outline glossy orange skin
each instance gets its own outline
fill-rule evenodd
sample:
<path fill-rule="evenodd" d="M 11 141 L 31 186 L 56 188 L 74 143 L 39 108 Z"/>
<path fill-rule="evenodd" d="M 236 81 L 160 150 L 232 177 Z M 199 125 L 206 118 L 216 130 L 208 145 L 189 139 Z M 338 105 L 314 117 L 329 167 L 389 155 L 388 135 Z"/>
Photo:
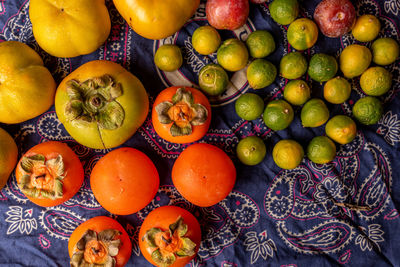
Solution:
<path fill-rule="evenodd" d="M 172 180 L 174 185 L 182 196 L 190 202 L 201 207 L 208 207 L 216 204 L 224 199 L 233 189 L 236 179 L 236 170 L 232 161 L 224 151 L 215 146 L 204 143 L 198 143 L 190 146 L 181 153 L 173 165 L 172 174 Z"/>
<path fill-rule="evenodd" d="M 154 210 L 148 214 L 143 223 L 140 229 L 139 236 L 139 246 L 142 253 L 145 258 L 153 265 L 157 266 L 157 264 L 152 260 L 151 255 L 147 250 L 149 248 L 147 244 L 142 239 L 146 232 L 153 227 L 162 229 L 163 231 L 168 230 L 169 225 L 175 222 L 180 215 L 183 219 L 183 222 L 188 225 L 188 233 L 184 236 L 191 239 L 196 245 L 196 254 L 200 246 L 201 240 L 201 231 L 200 226 L 197 220 L 191 213 L 186 210 L 179 207 L 173 206 L 163 206 Z M 183 267 L 193 259 L 197 255 L 194 255 L 190 257 L 176 257 L 176 261 L 168 267 Z"/>
<path fill-rule="evenodd" d="M 84 171 L 81 163 L 78 157 L 69 146 L 64 143 L 55 141 L 48 141 L 50 142 L 41 143 L 33 147 L 26 152 L 23 156 L 31 156 L 35 154 L 41 154 L 45 156 L 46 160 L 57 157 L 60 154 L 63 158 L 65 169 L 66 174 L 63 180 L 63 197 L 55 200 L 50 199 L 46 199 L 34 198 L 27 196 L 29 200 L 38 205 L 44 207 L 49 207 L 59 205 L 70 199 L 72 197 L 78 192 L 83 182 L 84 178 Z M 18 163 L 15 171 L 17 182 L 18 182 L 24 174 L 20 164 L 22 157 Z"/>
<path fill-rule="evenodd" d="M 154 197 L 159 187 L 159 177 L 158 172 L 152 161 L 142 152 L 136 149 L 127 147 L 123 147 L 112 151 L 107 154 L 97 162 L 91 173 L 90 180 L 91 187 L 95 197 L 103 208 L 114 214 L 121 215 L 126 215 L 134 213 L 145 207 Z"/>
<path fill-rule="evenodd" d="M 90 229 L 98 233 L 104 230 L 109 229 L 114 229 L 119 230 L 122 234 L 116 238 L 121 239 L 121 244 L 119 249 L 119 253 L 115 256 L 116 262 L 116 267 L 123 267 L 128 261 L 131 255 L 132 247 L 130 239 L 127 233 L 123 227 L 115 220 L 111 218 L 104 216 L 99 216 L 90 219 L 84 222 L 76 228 L 69 238 L 68 247 L 69 256 L 71 257 L 75 251 L 77 243 L 88 229 Z"/>
<path fill-rule="evenodd" d="M 152 123 L 155 130 L 159 136 L 165 140 L 173 143 L 177 143 L 181 144 L 194 142 L 202 138 L 207 132 L 209 128 L 211 121 L 211 107 L 209 102 L 206 96 L 198 90 L 190 87 L 180 86 L 174 86 L 165 89 L 158 95 L 153 105 L 152 112 Z M 167 101 L 172 102 L 172 96 L 176 93 L 177 89 L 182 87 L 191 92 L 194 98 L 194 103 L 198 103 L 202 105 L 207 109 L 208 113 L 208 117 L 205 123 L 201 125 L 193 126 L 193 130 L 192 134 L 184 136 L 171 136 L 170 129 L 173 123 L 167 124 L 162 124 L 159 120 L 156 112 L 155 107 L 162 102 Z"/>

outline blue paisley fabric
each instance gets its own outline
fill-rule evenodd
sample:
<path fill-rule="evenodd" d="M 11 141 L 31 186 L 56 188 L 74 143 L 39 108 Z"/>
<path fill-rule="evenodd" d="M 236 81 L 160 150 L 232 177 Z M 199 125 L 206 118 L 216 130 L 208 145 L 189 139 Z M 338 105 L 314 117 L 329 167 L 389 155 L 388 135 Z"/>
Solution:
<path fill-rule="evenodd" d="M 248 85 L 243 70 L 231 75 L 232 85 L 222 97 L 211 99 L 213 115 L 210 130 L 200 142 L 211 143 L 223 149 L 233 160 L 237 168 L 237 181 L 233 191 L 225 200 L 209 208 L 200 208 L 187 202 L 172 185 L 170 174 L 175 159 L 187 145 L 172 144 L 161 139 L 154 131 L 149 116 L 137 133 L 123 145 L 136 148 L 146 153 L 154 162 L 160 174 L 161 185 L 155 198 L 145 209 L 128 216 L 115 216 L 104 210 L 95 199 L 90 188 L 89 175 L 94 165 L 109 150 L 93 150 L 76 143 L 58 120 L 53 107 L 42 115 L 18 125 L 0 125 L 16 139 L 20 155 L 36 144 L 51 140 L 64 141 L 78 154 L 85 169 L 85 181 L 78 194 L 62 205 L 50 208 L 42 208 L 31 203 L 20 191 L 12 174 L 6 186 L 0 193 L 0 266 L 69 266 L 67 246 L 69 236 L 78 225 L 89 218 L 100 215 L 111 216 L 120 222 L 131 237 L 133 250 L 128 266 L 151 266 L 142 256 L 138 246 L 138 234 L 141 223 L 151 210 L 164 205 L 178 205 L 192 212 L 200 222 L 202 229 L 202 242 L 197 256 L 189 265 L 193 267 L 202 266 L 234 267 L 239 266 L 400 266 L 400 173 L 395 172 L 400 168 L 400 59 L 386 68 L 393 74 L 393 85 L 390 91 L 380 98 L 384 104 L 384 114 L 378 124 L 371 126 L 358 125 L 358 135 L 352 143 L 338 147 L 337 158 L 329 164 L 317 165 L 305 158 L 299 167 L 293 170 L 281 170 L 274 164 L 271 154 L 273 145 L 281 139 L 293 138 L 305 146 L 315 136 L 324 134 L 324 126 L 317 128 L 302 128 L 299 117 L 299 109 L 295 109 L 295 119 L 289 128 L 275 133 L 267 128 L 261 119 L 247 122 L 236 116 L 233 103 L 241 93 L 254 91 Z M 191 45 L 191 35 L 198 26 L 207 24 L 204 1 L 195 14 L 181 30 L 171 37 L 156 41 L 145 39 L 131 30 L 116 10 L 112 2 L 106 0 L 112 22 L 111 34 L 105 44 L 92 54 L 75 58 L 57 58 L 50 56 L 41 49 L 34 39 L 28 14 L 29 0 L 0 0 L 0 41 L 15 40 L 28 44 L 40 54 L 58 83 L 68 74 L 82 64 L 95 59 L 104 59 L 117 62 L 133 73 L 143 82 L 152 102 L 160 91 L 169 86 L 198 84 L 197 76 L 201 67 L 216 60 L 216 54 L 206 57 L 197 54 Z M 278 66 L 281 56 L 293 50 L 286 38 L 287 27 L 276 24 L 270 17 L 268 3 L 257 5 L 251 4 L 249 19 L 243 27 L 235 31 L 220 31 L 223 39 L 234 37 L 244 40 L 255 29 L 265 29 L 272 33 L 277 44 L 277 50 L 266 58 Z M 361 0 L 353 1 L 359 14 L 372 14 L 378 17 L 382 25 L 380 36 L 390 37 L 400 41 L 400 0 Z M 243 166 L 235 156 L 235 148 L 240 139 L 252 135 L 262 136 L 267 146 L 267 158 L 256 167 Z M 158 70 L 152 61 L 156 48 L 167 43 L 174 43 L 182 47 L 184 64 L 180 71 L 169 73 Z M 317 44 L 304 53 L 309 60 L 314 53 L 322 52 L 333 55 L 337 58 L 345 46 L 356 42 L 350 33 L 332 40 L 320 34 Z M 352 80 L 351 99 L 341 105 L 328 105 L 332 116 L 338 114 L 351 115 L 351 107 L 363 94 L 357 78 Z M 255 92 L 267 101 L 282 98 L 282 89 L 288 81 L 279 76 L 272 85 Z M 318 1 L 300 1 L 301 16 L 311 18 Z M 337 201 L 372 207 L 370 211 L 357 211 L 337 206 Z M 322 97 L 320 85 L 306 77 L 315 97 Z"/>

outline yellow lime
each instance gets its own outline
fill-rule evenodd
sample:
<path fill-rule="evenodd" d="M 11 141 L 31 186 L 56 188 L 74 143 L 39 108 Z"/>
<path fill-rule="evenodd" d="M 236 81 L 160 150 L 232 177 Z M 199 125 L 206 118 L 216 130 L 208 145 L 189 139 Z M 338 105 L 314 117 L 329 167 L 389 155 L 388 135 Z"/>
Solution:
<path fill-rule="evenodd" d="M 291 23 L 297 18 L 299 11 L 299 5 L 297 1 L 298 0 L 275 0 L 269 5 L 269 9 L 272 19 L 276 22 L 283 25 L 287 25 Z"/>
<path fill-rule="evenodd" d="M 381 27 L 381 25 L 379 19 L 372 15 L 366 14 L 361 16 L 357 19 L 355 24 L 352 30 L 352 33 L 355 39 L 361 42 L 368 42 L 374 40 L 378 35 L 380 31 Z"/>
<path fill-rule="evenodd" d="M 0 190 L 3 188 L 7 181 L 17 162 L 18 152 L 17 146 L 14 140 L 6 131 L 1 128 L 0 129 Z"/>
<path fill-rule="evenodd" d="M 225 70 L 220 66 L 216 64 L 210 64 L 203 66 L 199 73 L 199 85 L 202 90 L 209 95 L 216 96 L 222 94 L 225 90 L 229 82 L 229 78 Z"/>
<path fill-rule="evenodd" d="M 325 136 L 317 136 L 312 139 L 308 145 L 307 150 L 307 155 L 309 159 L 313 162 L 317 164 L 323 164 L 327 163 L 331 161 L 335 158 L 336 154 L 336 147 L 333 141 L 329 138 Z"/>
<path fill-rule="evenodd" d="M 305 81 L 301 80 L 293 80 L 289 82 L 288 82 L 284 89 L 284 97 L 290 104 L 295 105 L 303 105 L 310 97 L 311 92 L 310 88 Z"/>
<path fill-rule="evenodd" d="M 344 115 L 336 115 L 327 122 L 325 129 L 326 135 L 332 139 L 333 140 L 340 144 L 345 144 L 349 143 L 355 138 L 357 131 L 356 125 L 354 121 L 349 117 Z"/>
<path fill-rule="evenodd" d="M 281 76 L 287 79 L 295 79 L 299 78 L 306 73 L 308 64 L 307 63 L 306 58 L 299 52 L 291 52 L 282 57 L 281 61 L 280 62 L 280 72 Z"/>
<path fill-rule="evenodd" d="M 312 47 L 316 42 L 318 38 L 318 28 L 316 24 L 311 20 L 307 18 L 300 18 L 291 23 L 288 29 L 287 33 L 287 37 L 289 44 L 293 46 L 297 50 L 305 50 Z"/>
<path fill-rule="evenodd" d="M 329 111 L 327 107 L 324 102 L 320 99 L 312 98 L 314 99 L 309 100 L 303 107 L 301 111 L 301 119 L 303 127 L 318 127 L 324 124 L 329 118 Z"/>
<path fill-rule="evenodd" d="M 174 71 L 180 68 L 183 62 L 182 54 L 180 49 L 178 46 L 170 44 L 166 44 L 158 48 L 155 54 L 154 61 L 157 67 L 162 70 L 165 71 L 169 72 Z"/>
<path fill-rule="evenodd" d="M 272 35 L 267 31 L 263 30 L 256 30 L 250 34 L 246 40 L 246 44 L 248 48 L 251 57 L 256 58 L 262 58 L 267 56 L 272 53 L 275 49 L 276 48 L 274 39 Z"/>
<path fill-rule="evenodd" d="M 332 56 L 325 54 L 320 53 L 318 54 L 313 55 L 309 63 L 308 72 L 310 78 L 320 83 L 328 80 L 334 77 L 338 69 L 338 65 L 335 58 Z"/>
<path fill-rule="evenodd" d="M 225 69 L 232 72 L 237 71 L 243 68 L 247 65 L 249 55 L 245 44 L 241 41 L 237 39 L 232 38 L 223 42 L 223 43 L 219 48 L 217 52 L 217 59 L 219 64 Z"/>
<path fill-rule="evenodd" d="M 256 89 L 260 89 L 265 87 L 268 86 L 273 83 L 275 79 L 277 74 L 277 70 L 275 66 L 270 62 L 266 60 L 262 59 L 257 59 L 250 63 L 250 64 L 247 69 L 247 78 L 249 83 L 252 88 Z"/>
<path fill-rule="evenodd" d="M 217 50 L 220 45 L 221 41 L 221 37 L 216 29 L 212 27 L 207 25 L 208 26 L 202 26 L 196 29 L 193 34 L 192 37 L 192 44 L 194 49 L 200 54 L 204 55 L 208 55 L 213 53 Z"/>
<path fill-rule="evenodd" d="M 250 136 L 240 140 L 240 141 L 237 146 L 236 151 L 237 155 L 239 159 L 243 164 L 253 166 L 258 164 L 262 162 L 265 157 L 266 153 L 266 147 L 262 139 L 256 136 Z"/>
<path fill-rule="evenodd" d="M 340 68 L 346 78 L 353 78 L 362 74 L 368 67 L 370 65 L 372 56 L 370 51 L 367 47 L 355 44 L 353 44 L 346 47 L 342 52 L 340 56 Z"/>
<path fill-rule="evenodd" d="M 378 96 L 385 94 L 390 88 L 392 84 L 392 77 L 391 73 L 382 67 L 376 66 L 378 67 L 372 67 L 368 69 L 361 75 L 360 82 L 361 87 L 367 95 Z"/>
<path fill-rule="evenodd" d="M 262 98 L 256 94 L 252 93 L 245 93 L 238 98 L 235 103 L 235 110 L 238 116 L 245 120 L 254 120 L 259 117 L 260 117 L 264 110 L 264 102 Z"/>
<path fill-rule="evenodd" d="M 337 76 L 337 77 L 331 79 L 325 83 L 323 90 L 323 92 L 325 100 L 333 104 L 339 104 L 343 103 L 350 97 L 351 91 L 351 86 L 349 82 L 345 79 L 341 77 Z"/>
<path fill-rule="evenodd" d="M 361 123 L 366 125 L 370 125 L 375 124 L 379 121 L 383 113 L 383 107 L 381 102 L 376 98 L 371 96 L 367 96 L 367 97 L 360 98 L 354 105 L 352 110 L 353 112 L 354 117 Z"/>
<path fill-rule="evenodd" d="M 375 40 L 372 45 L 373 62 L 379 65 L 387 65 L 391 64 L 396 61 L 397 58 L 399 57 L 400 51 L 398 43 L 393 39 L 391 38 L 382 38 Z"/>
<path fill-rule="evenodd" d="M 294 116 L 294 111 L 290 104 L 283 100 L 275 100 L 268 103 L 264 111 L 263 115 L 263 119 L 267 127 L 275 131 L 283 130 L 289 126 L 293 120 Z"/>
<path fill-rule="evenodd" d="M 273 159 L 277 166 L 283 169 L 293 169 L 297 167 L 301 162 L 304 156 L 304 151 L 301 145 L 297 142 L 293 140 L 288 139 L 286 140 L 281 140 L 274 146 L 272 154 L 273 155 Z"/>

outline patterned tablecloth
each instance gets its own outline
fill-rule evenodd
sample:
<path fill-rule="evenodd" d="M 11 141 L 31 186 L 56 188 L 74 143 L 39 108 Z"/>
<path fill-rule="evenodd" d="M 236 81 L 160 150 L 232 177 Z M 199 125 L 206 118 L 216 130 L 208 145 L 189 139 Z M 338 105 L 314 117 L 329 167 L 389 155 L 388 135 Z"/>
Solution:
<path fill-rule="evenodd" d="M 200 141 L 217 145 L 229 154 L 237 167 L 237 181 L 233 191 L 225 200 L 209 208 L 199 208 L 185 201 L 173 186 L 170 175 L 173 162 L 187 145 L 172 144 L 162 140 L 154 131 L 149 116 L 137 133 L 123 145 L 140 149 L 153 160 L 160 174 L 161 185 L 155 199 L 142 211 L 128 216 L 114 216 L 103 209 L 95 199 L 90 188 L 88 177 L 93 166 L 108 151 L 89 149 L 73 141 L 57 118 L 53 107 L 39 117 L 18 125 L 0 125 L 14 137 L 21 153 L 38 143 L 53 140 L 65 142 L 79 155 L 85 170 L 85 181 L 78 194 L 62 205 L 50 208 L 42 208 L 31 203 L 19 190 L 13 174 L 0 194 L 0 264 L 6 266 L 68 266 L 67 242 L 72 231 L 83 221 L 98 215 L 112 216 L 122 224 L 131 237 L 133 250 L 128 266 L 151 266 L 141 254 L 138 245 L 138 232 L 142 221 L 151 210 L 162 205 L 178 205 L 192 212 L 201 223 L 203 236 L 198 256 L 191 262 L 191 266 L 337 266 L 400 266 L 400 172 L 396 172 L 400 167 L 400 100 L 398 96 L 400 89 L 400 60 L 387 67 L 393 74 L 392 90 L 380 98 L 384 101 L 384 115 L 377 125 L 369 126 L 358 125 L 359 130 L 356 139 L 348 145 L 340 146 L 335 160 L 331 164 L 317 165 L 305 158 L 299 167 L 289 171 L 281 170 L 274 164 L 271 154 L 273 145 L 280 139 L 293 138 L 305 146 L 313 137 L 324 133 L 324 127 L 306 129 L 301 127 L 298 107 L 293 123 L 285 131 L 273 132 L 259 119 L 249 122 L 241 119 L 235 113 L 234 102 L 241 93 L 253 91 L 246 82 L 244 71 L 235 73 L 230 80 L 240 91 L 231 88 L 220 98 L 211 100 L 213 107 L 213 118 L 209 133 Z M 106 43 L 90 55 L 69 59 L 52 57 L 40 49 L 34 38 L 28 14 L 29 0 L 0 0 L 0 40 L 18 40 L 34 48 L 41 55 L 57 82 L 83 63 L 96 59 L 105 59 L 120 63 L 142 81 L 149 94 L 151 103 L 159 92 L 167 86 L 196 84 L 199 69 L 207 63 L 216 62 L 216 54 L 209 57 L 200 56 L 192 49 L 190 36 L 198 26 L 207 24 L 204 2 L 184 28 L 170 38 L 154 41 L 145 39 L 131 30 L 120 16 L 111 1 L 107 1 L 112 23 L 111 33 Z M 251 5 L 250 16 L 245 26 L 235 31 L 220 31 L 223 39 L 235 36 L 245 41 L 248 34 L 257 29 L 270 30 L 277 43 L 277 50 L 266 58 L 278 66 L 281 56 L 293 50 L 286 39 L 287 27 L 276 24 L 270 17 L 268 4 Z M 392 37 L 400 42 L 400 0 L 360 0 L 355 4 L 359 14 L 372 14 L 378 17 L 382 25 L 380 36 Z M 240 139 L 252 135 L 263 137 L 267 146 L 267 157 L 262 163 L 254 167 L 242 166 L 235 155 L 235 147 Z M 166 43 L 175 43 L 183 49 L 184 65 L 179 72 L 165 73 L 155 68 L 153 61 L 155 49 Z M 318 51 L 338 56 L 343 48 L 355 42 L 351 34 L 335 39 L 326 38 L 320 34 L 317 44 L 303 53 L 309 58 Z M 358 79 L 354 79 L 351 100 L 341 105 L 328 105 L 332 114 L 351 114 L 351 105 L 363 95 Z M 282 97 L 282 89 L 288 80 L 278 77 L 273 85 L 257 91 L 266 101 Z M 336 201 L 371 206 L 371 211 L 355 211 L 333 205 Z M 301 16 L 311 17 L 318 1 L 301 1 Z M 321 97 L 321 86 L 312 81 L 313 95 Z"/>

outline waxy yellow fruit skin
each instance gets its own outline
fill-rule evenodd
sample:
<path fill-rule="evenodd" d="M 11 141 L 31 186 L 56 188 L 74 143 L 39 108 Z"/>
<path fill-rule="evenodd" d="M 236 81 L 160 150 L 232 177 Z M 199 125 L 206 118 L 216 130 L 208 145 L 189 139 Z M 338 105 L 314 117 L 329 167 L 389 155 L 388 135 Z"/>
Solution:
<path fill-rule="evenodd" d="M 31 0 L 29 8 L 29 16 L 32 23 L 33 33 L 36 40 L 40 46 L 48 53 L 57 57 L 74 57 L 91 53 L 98 49 L 106 40 L 109 35 L 111 28 L 111 23 L 109 14 L 104 0 Z"/>
<path fill-rule="evenodd" d="M 0 43 L 0 122 L 10 124 L 20 123 L 33 118 L 41 114 L 50 108 L 54 101 L 54 96 L 56 85 L 54 80 L 50 72 L 43 64 L 41 57 L 31 48 L 27 45 L 23 43 L 15 41 L 8 41 Z"/>
<path fill-rule="evenodd" d="M 0 127 L 0 191 L 4 187 L 9 177 L 17 162 L 18 154 L 18 149 L 16 144 L 13 138 L 4 130 Z"/>
<path fill-rule="evenodd" d="M 170 36 L 179 30 L 195 12 L 200 3 L 200 0 L 113 0 L 115 6 L 121 15 L 135 32 L 144 37 L 150 39 L 161 39 Z"/>

